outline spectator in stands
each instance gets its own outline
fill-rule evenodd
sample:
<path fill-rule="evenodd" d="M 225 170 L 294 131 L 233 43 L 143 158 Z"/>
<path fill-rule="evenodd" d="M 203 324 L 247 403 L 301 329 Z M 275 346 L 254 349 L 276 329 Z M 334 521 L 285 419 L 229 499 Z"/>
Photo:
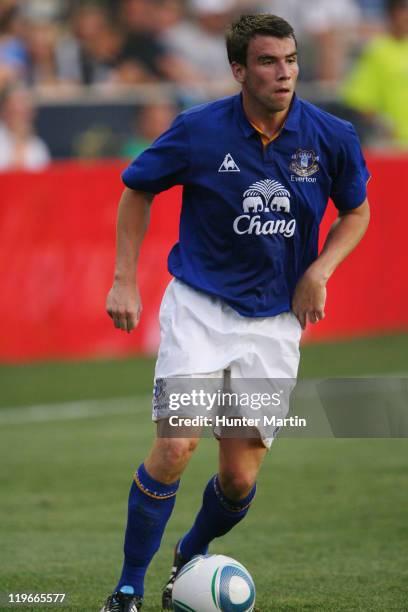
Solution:
<path fill-rule="evenodd" d="M 169 50 L 190 67 L 190 71 L 195 74 L 196 80 L 204 82 L 216 79 L 230 79 L 230 68 L 225 53 L 225 28 L 230 22 L 234 12 L 235 4 L 234 0 L 190 0 L 191 19 L 186 19 L 169 29 L 163 36 L 163 40 Z"/>
<path fill-rule="evenodd" d="M 263 6 L 263 10 L 279 15 L 290 22 L 296 31 L 302 60 L 300 76 L 303 80 L 320 80 L 330 82 L 336 82 L 344 76 L 350 45 L 357 33 L 359 25 L 360 11 L 355 0 L 315 0 L 309 2 L 298 0 L 270 0 Z"/>
<path fill-rule="evenodd" d="M 164 43 L 164 32 L 181 18 L 182 8 L 179 0 L 122 0 L 120 14 L 120 21 L 126 33 L 126 40 L 119 61 L 117 75 L 120 82 L 133 83 L 165 80 L 183 84 L 195 81 L 196 76 L 186 63 L 180 60 Z"/>
<path fill-rule="evenodd" d="M 351 107 L 359 111 L 374 122 L 380 118 L 389 125 L 389 142 L 404 148 L 408 148 L 408 123 L 407 119 L 408 99 L 408 0 L 387 0 L 388 26 L 388 31 L 385 35 L 377 37 L 365 48 L 345 84 L 344 89 L 344 101 Z"/>
<path fill-rule="evenodd" d="M 120 22 L 125 33 L 125 42 L 119 60 L 119 79 L 123 81 L 123 74 L 126 74 L 126 82 L 131 82 L 132 72 L 134 83 L 153 81 L 161 79 L 160 62 L 166 52 L 155 33 L 154 17 L 155 2 L 151 0 L 122 0 L 120 7 Z"/>
<path fill-rule="evenodd" d="M 27 78 L 28 85 L 36 86 L 51 85 L 55 86 L 59 84 L 59 76 L 57 72 L 56 57 L 55 53 L 58 37 L 58 30 L 54 23 L 47 21 L 36 22 L 36 21 L 29 24 L 26 35 L 26 42 L 29 62 Z"/>
<path fill-rule="evenodd" d="M 34 107 L 30 93 L 20 85 L 14 85 L 3 91 L 0 97 L 0 170 L 23 169 L 37 171 L 42 169 L 50 162 L 50 155 L 47 145 L 35 134 L 34 125 L 34 118 L 35 114 Z"/>
<path fill-rule="evenodd" d="M 47 21 L 52 22 L 63 18 L 67 15 L 69 4 L 72 4 L 72 0 L 30 0 L 27 2 L 20 1 L 20 5 L 24 16 L 30 21 L 39 21 L 43 22 Z"/>
<path fill-rule="evenodd" d="M 27 54 L 26 49 L 21 39 L 22 31 L 22 26 L 20 13 L 18 3 L 12 0 L 3 0 L 0 4 L 0 87 L 4 87 L 9 83 L 19 80 L 25 77 L 27 66 Z"/>
<path fill-rule="evenodd" d="M 384 0 L 357 0 L 359 6 L 361 10 L 363 19 L 370 21 L 376 21 L 378 22 L 384 19 L 385 15 L 384 10 Z"/>
<path fill-rule="evenodd" d="M 157 33 L 160 35 L 169 29 L 181 22 L 184 17 L 185 11 L 184 2 L 182 6 L 181 0 L 161 0 L 156 2 L 154 26 Z"/>
<path fill-rule="evenodd" d="M 385 0 L 357 0 L 358 5 L 361 13 L 357 50 L 360 51 L 363 45 L 364 45 L 374 37 L 384 33 L 386 17 L 385 10 Z"/>
<path fill-rule="evenodd" d="M 113 80 L 116 66 L 122 47 L 122 34 L 109 19 L 108 13 L 100 6 L 94 3 L 82 3 L 74 10 L 72 18 L 72 33 L 62 39 L 57 46 L 56 54 L 57 70 L 59 76 L 63 81 L 89 85 Z"/>
<path fill-rule="evenodd" d="M 126 158 L 134 158 L 144 151 L 156 138 L 169 128 L 178 111 L 174 104 L 170 102 L 162 102 L 148 105 L 139 110 L 136 117 L 134 128 L 134 134 L 124 142 L 122 150 L 122 156 Z"/>

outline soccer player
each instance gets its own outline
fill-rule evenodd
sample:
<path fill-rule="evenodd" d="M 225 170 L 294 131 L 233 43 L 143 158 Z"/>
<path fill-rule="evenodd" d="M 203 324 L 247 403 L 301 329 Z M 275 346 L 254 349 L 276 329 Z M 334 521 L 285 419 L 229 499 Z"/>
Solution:
<path fill-rule="evenodd" d="M 292 28 L 285 20 L 269 14 L 244 15 L 227 31 L 227 49 L 233 75 L 242 88 L 241 93 L 182 112 L 164 134 L 123 172 L 125 187 L 119 206 L 115 279 L 107 299 L 107 310 L 117 328 L 129 333 L 137 326 L 141 312 L 141 302 L 135 279 L 139 249 L 148 225 L 149 209 L 154 195 L 178 184 L 184 185 L 179 240 L 169 255 L 169 269 L 174 278 L 168 286 L 160 310 L 161 342 L 156 368 L 156 390 L 153 406 L 153 419 L 162 423 L 170 416 L 162 394 L 164 382 L 172 377 L 223 377 L 270 380 L 297 377 L 301 330 L 325 317 L 326 283 L 338 265 L 354 249 L 366 231 L 370 213 L 365 189 L 369 176 L 354 128 L 349 124 L 296 97 L 295 88 L 298 72 L 296 39 Z M 174 506 L 180 478 L 198 442 L 198 438 L 157 436 L 147 457 L 136 472 L 130 489 L 122 575 L 102 610 L 134 612 L 142 607 L 144 575 L 157 549 Z M 163 591 L 162 609 L 172 609 L 171 590 L 178 571 L 192 556 L 206 552 L 212 539 L 227 533 L 246 516 L 255 495 L 257 475 L 271 439 L 260 434 L 255 437 L 219 438 L 219 471 L 209 479 L 194 524 L 177 542 L 171 576 Z M 330 197 L 340 212 L 318 256 L 318 230 Z"/>

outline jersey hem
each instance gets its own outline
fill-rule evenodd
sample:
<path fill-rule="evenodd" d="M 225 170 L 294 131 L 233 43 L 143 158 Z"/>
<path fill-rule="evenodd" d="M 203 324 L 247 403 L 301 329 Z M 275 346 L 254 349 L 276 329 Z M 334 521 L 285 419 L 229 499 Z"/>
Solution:
<path fill-rule="evenodd" d="M 218 293 L 209 291 L 191 283 L 187 281 L 183 278 L 174 274 L 173 272 L 169 270 L 170 274 L 180 282 L 193 289 L 208 295 L 219 299 L 229 306 L 229 307 L 240 315 L 246 318 L 262 318 L 273 317 L 283 313 L 292 311 L 291 307 L 288 305 L 274 309 L 271 311 L 264 311 L 251 314 L 240 309 L 236 307 L 236 305 L 227 299 L 222 295 Z"/>

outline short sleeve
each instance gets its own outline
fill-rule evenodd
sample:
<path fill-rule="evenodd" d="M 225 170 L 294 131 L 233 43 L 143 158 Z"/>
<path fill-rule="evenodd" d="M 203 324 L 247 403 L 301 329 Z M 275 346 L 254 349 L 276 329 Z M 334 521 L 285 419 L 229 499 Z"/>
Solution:
<path fill-rule="evenodd" d="M 190 167 L 188 136 L 183 115 L 178 115 L 169 129 L 165 132 L 149 147 L 134 160 L 122 174 L 122 179 L 125 185 L 132 189 L 154 194 L 160 193 L 176 185 L 184 184 L 188 180 Z"/>
<path fill-rule="evenodd" d="M 350 210 L 358 207 L 364 202 L 367 196 L 367 183 L 370 177 L 362 151 L 359 140 L 354 128 L 351 124 L 346 123 L 344 132 L 341 136 L 340 144 L 337 155 L 335 176 L 333 178 L 331 197 L 336 207 L 340 210 Z"/>

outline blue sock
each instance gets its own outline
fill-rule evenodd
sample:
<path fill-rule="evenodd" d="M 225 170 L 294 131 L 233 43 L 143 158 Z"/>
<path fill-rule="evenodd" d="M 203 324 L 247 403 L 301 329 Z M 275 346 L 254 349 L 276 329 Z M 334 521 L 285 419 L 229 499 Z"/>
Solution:
<path fill-rule="evenodd" d="M 182 538 L 179 547 L 183 560 L 189 561 L 194 555 L 207 553 L 209 543 L 215 538 L 224 535 L 229 531 L 246 516 L 256 491 L 256 484 L 245 499 L 237 501 L 229 500 L 222 492 L 219 483 L 218 474 L 210 479 L 203 494 L 203 504 L 190 531 Z"/>
<path fill-rule="evenodd" d="M 144 578 L 148 565 L 159 548 L 164 530 L 174 507 L 176 494 L 179 485 L 179 481 L 169 485 L 161 483 L 153 479 L 147 472 L 142 463 L 135 474 L 129 495 L 128 508 L 128 518 L 124 546 L 125 558 L 121 576 L 115 591 L 119 591 L 123 587 L 133 587 L 133 595 L 144 596 Z M 123 591 L 130 592 L 130 588 Z"/>

